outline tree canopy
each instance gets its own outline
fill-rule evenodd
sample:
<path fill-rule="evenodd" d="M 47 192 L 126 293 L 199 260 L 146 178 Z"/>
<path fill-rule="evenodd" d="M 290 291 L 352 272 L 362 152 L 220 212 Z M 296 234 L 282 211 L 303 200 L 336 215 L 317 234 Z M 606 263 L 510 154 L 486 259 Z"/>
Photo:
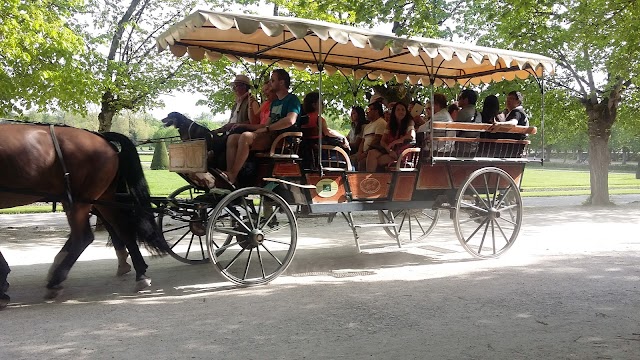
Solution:
<path fill-rule="evenodd" d="M 44 111 L 58 107 L 80 111 L 84 110 L 87 101 L 94 93 L 92 78 L 87 62 L 87 49 L 76 24 L 72 20 L 72 16 L 81 8 L 82 0 L 47 0 L 37 1 L 5 0 L 0 5 L 0 81 L 0 115 L 15 112 L 20 113 L 35 106 Z"/>

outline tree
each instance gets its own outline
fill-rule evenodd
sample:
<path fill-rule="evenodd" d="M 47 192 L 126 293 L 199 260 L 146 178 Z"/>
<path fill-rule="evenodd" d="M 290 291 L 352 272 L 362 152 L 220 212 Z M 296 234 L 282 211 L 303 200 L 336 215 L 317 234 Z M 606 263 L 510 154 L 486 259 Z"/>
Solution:
<path fill-rule="evenodd" d="M 85 34 L 95 56 L 94 67 L 96 75 L 100 82 L 98 89 L 101 95 L 95 99 L 102 107 L 98 116 L 100 131 L 107 131 L 111 129 L 114 116 L 123 110 L 138 111 L 158 104 L 157 95 L 179 89 L 187 89 L 192 82 L 190 75 L 200 73 L 198 63 L 175 57 L 168 52 L 156 53 L 155 37 L 171 25 L 190 13 L 201 2 L 194 0 L 187 1 L 177 0 L 132 0 L 124 2 L 113 0 L 100 1 L 91 0 L 87 8 L 90 23 L 85 24 L 89 30 Z M 209 4 L 216 4 L 216 1 L 208 1 Z"/>
<path fill-rule="evenodd" d="M 537 1 L 521 0 L 513 1 L 475 0 L 463 9 L 461 20 L 465 26 L 458 28 L 465 37 L 474 38 L 478 34 L 485 34 L 478 39 L 481 44 L 511 49 L 545 54 L 557 60 L 558 66 L 557 72 L 549 84 L 552 88 L 563 89 L 580 102 L 585 114 L 582 121 L 586 121 L 589 140 L 589 147 L 591 190 L 591 203 L 595 205 L 609 204 L 608 180 L 609 152 L 608 146 L 612 127 L 617 118 L 618 110 L 623 99 L 636 90 L 635 85 L 640 68 L 640 46 L 635 36 L 640 29 L 640 9 L 634 1 L 615 0 L 607 1 L 580 0 L 550 1 Z"/>
<path fill-rule="evenodd" d="M 16 112 L 21 113 L 36 106 L 41 110 L 59 108 L 83 111 L 87 100 L 94 96 L 92 77 L 88 67 L 86 49 L 83 40 L 76 32 L 77 28 L 71 20 L 71 16 L 83 2 L 79 0 L 50 0 L 34 1 L 4 0 L 0 5 L 0 72 L 0 115 Z"/>
<path fill-rule="evenodd" d="M 169 161 L 167 147 L 164 141 L 159 141 L 161 142 L 156 143 L 152 160 L 150 167 L 151 170 L 163 170 L 168 169 L 169 165 Z"/>

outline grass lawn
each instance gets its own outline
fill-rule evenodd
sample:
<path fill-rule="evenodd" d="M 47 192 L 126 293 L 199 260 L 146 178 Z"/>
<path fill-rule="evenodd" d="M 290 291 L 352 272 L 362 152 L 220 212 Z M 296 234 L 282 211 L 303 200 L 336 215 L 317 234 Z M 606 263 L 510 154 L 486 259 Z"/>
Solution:
<path fill-rule="evenodd" d="M 570 170 L 548 169 L 541 168 L 534 165 L 526 168 L 523 178 L 522 185 L 522 196 L 548 196 L 571 195 L 588 195 L 590 192 L 589 177 L 589 172 L 580 170 Z M 640 180 L 635 178 L 635 174 L 631 173 L 627 173 L 609 172 L 609 188 L 610 194 L 635 194 L 640 193 Z"/>
<path fill-rule="evenodd" d="M 574 195 L 589 195 L 589 172 L 580 170 L 545 169 L 531 164 L 525 171 L 522 184 L 522 196 L 551 196 Z M 167 170 L 148 170 L 148 164 L 145 168 L 145 175 L 150 188 L 151 196 L 167 196 L 179 187 L 187 184 L 180 176 Z M 640 194 L 640 180 L 635 178 L 635 173 L 620 173 L 610 172 L 609 177 L 609 184 L 610 194 Z M 18 207 L 10 209 L 0 209 L 0 213 L 20 213 L 51 212 L 51 204 L 46 205 L 33 205 Z M 62 210 L 60 205 L 57 210 Z"/>

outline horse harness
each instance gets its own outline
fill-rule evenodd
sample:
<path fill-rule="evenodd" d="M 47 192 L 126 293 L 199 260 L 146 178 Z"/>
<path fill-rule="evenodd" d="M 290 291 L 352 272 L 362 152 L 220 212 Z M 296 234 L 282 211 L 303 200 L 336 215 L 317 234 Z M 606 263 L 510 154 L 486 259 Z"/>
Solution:
<path fill-rule="evenodd" d="M 69 207 L 73 205 L 73 197 L 71 193 L 70 174 L 66 166 L 64 159 L 63 154 L 60 147 L 59 142 L 55 134 L 55 126 L 50 124 L 50 132 L 53 144 L 56 151 L 57 155 L 62 167 L 65 186 L 65 190 L 66 200 Z"/>

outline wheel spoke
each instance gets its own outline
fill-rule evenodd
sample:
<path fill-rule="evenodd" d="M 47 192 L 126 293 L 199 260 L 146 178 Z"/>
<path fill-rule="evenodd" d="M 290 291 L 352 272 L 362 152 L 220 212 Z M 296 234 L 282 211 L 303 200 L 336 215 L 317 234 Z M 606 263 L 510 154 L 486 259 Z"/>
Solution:
<path fill-rule="evenodd" d="M 251 231 L 242 220 L 227 207 L 225 209 L 230 216 L 232 217 L 246 229 L 249 234 Z"/>
<path fill-rule="evenodd" d="M 484 243 L 486 237 L 489 224 L 489 222 L 486 222 L 480 244 L 479 243 L 478 254 L 480 254 L 481 253 Z"/>
<path fill-rule="evenodd" d="M 513 188 L 514 187 L 510 185 L 506 190 L 504 194 L 502 196 L 499 202 L 496 206 L 496 208 L 499 208 L 504 202 L 507 198 L 509 194 Z"/>
<path fill-rule="evenodd" d="M 467 202 L 462 202 L 461 205 L 465 205 L 467 207 L 477 211 L 480 211 L 486 214 L 488 212 L 487 208 L 483 208 L 479 207 L 474 204 L 466 203 Z"/>
<path fill-rule="evenodd" d="M 262 256 L 260 252 L 260 247 L 256 247 L 256 250 L 260 266 L 260 268 L 263 280 L 264 279 L 266 279 L 266 278 L 263 261 Z"/>
<path fill-rule="evenodd" d="M 193 241 L 195 234 L 192 233 L 186 253 L 185 258 L 188 258 L 189 256 L 190 249 L 193 242 Z"/>
<path fill-rule="evenodd" d="M 465 243 L 468 243 L 471 239 L 479 230 L 487 221 L 486 217 L 479 225 L 471 234 L 465 241 Z"/>
<path fill-rule="evenodd" d="M 242 205 L 244 209 L 248 219 L 249 223 L 251 227 L 251 230 L 255 229 L 256 227 L 253 222 L 252 215 L 251 211 L 250 211 L 246 201 L 246 197 L 243 196 L 241 199 Z"/>
<path fill-rule="evenodd" d="M 265 237 L 263 241 L 267 241 L 269 242 L 276 243 L 284 245 L 290 245 L 290 243 L 277 240 L 275 240 L 268 238 Z"/>
<path fill-rule="evenodd" d="M 225 250 L 228 249 L 228 248 L 239 244 L 239 243 L 237 240 L 236 242 L 227 244 L 228 245 L 224 245 L 216 249 L 215 250 L 217 256 L 217 252 L 220 252 Z"/>
<path fill-rule="evenodd" d="M 170 248 L 173 250 L 174 247 L 176 246 L 189 234 L 190 230 L 189 230 L 183 234 Z"/>
<path fill-rule="evenodd" d="M 478 221 L 476 220 L 486 219 L 486 216 L 476 216 L 478 217 L 474 217 L 462 220 L 459 221 L 460 224 L 465 224 L 473 221 L 476 222 Z"/>
<path fill-rule="evenodd" d="M 250 249 L 245 267 L 244 273 L 242 279 L 242 280 L 246 280 L 247 275 L 249 270 L 250 262 L 252 258 L 253 249 Z"/>
<path fill-rule="evenodd" d="M 276 261 L 282 266 L 282 262 L 265 246 L 263 242 L 261 245 L 273 258 Z"/>
<path fill-rule="evenodd" d="M 188 224 L 186 225 L 180 226 L 173 228 L 165 230 L 163 230 L 163 234 L 167 234 L 166 233 L 175 231 L 190 227 L 189 226 Z M 188 231 L 187 232 L 188 234 Z"/>
<path fill-rule="evenodd" d="M 500 225 L 495 219 L 494 221 L 495 223 L 498 228 L 498 229 L 504 238 L 507 244 L 509 244 L 510 240 L 506 235 L 504 232 L 504 231 Z"/>
<path fill-rule="evenodd" d="M 202 258 L 205 259 L 206 259 L 206 255 L 205 254 L 201 236 L 198 236 L 199 241 L 201 250 Z"/>
<path fill-rule="evenodd" d="M 500 217 L 500 219 L 511 224 L 515 226 L 517 226 L 517 223 L 506 218 L 502 217 Z"/>
<path fill-rule="evenodd" d="M 471 184 L 469 184 L 469 187 L 474 193 L 477 197 L 483 204 L 485 208 L 489 208 L 488 204 L 486 203 L 480 194 L 476 191 L 475 187 Z"/>
<path fill-rule="evenodd" d="M 222 269 L 225 271 L 227 271 L 229 267 L 231 267 L 240 256 L 245 250 L 243 247 L 232 259 L 229 264 Z"/>
<path fill-rule="evenodd" d="M 260 226 L 262 217 L 263 202 L 265 201 L 263 195 L 260 195 L 259 201 L 259 205 L 257 213 L 257 220 L 256 227 L 261 230 L 263 227 Z"/>
<path fill-rule="evenodd" d="M 214 227 L 214 230 L 225 234 L 232 235 L 240 235 L 245 236 L 248 234 L 245 232 L 243 232 L 235 230 L 235 228 L 231 228 L 223 227 L 225 228 L 219 227 Z"/>
<path fill-rule="evenodd" d="M 487 204 L 491 204 L 490 193 L 487 179 L 487 175 L 486 172 L 483 176 L 485 188 L 485 192 L 487 203 Z"/>

